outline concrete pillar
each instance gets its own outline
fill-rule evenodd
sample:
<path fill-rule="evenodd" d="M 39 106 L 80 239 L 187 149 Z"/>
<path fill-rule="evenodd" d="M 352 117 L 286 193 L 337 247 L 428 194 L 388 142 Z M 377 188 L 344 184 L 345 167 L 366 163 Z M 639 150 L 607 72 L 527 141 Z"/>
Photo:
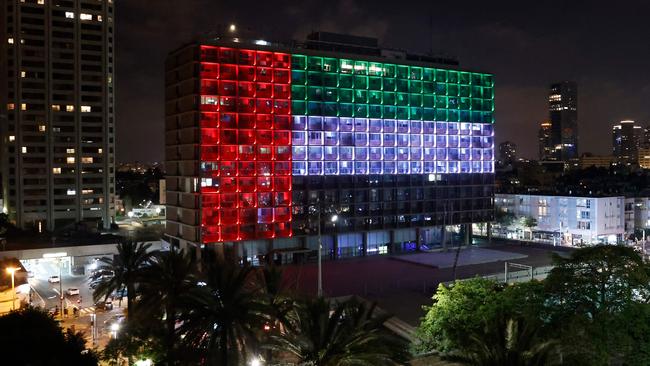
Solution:
<path fill-rule="evenodd" d="M 466 223 L 468 224 L 464 224 L 465 230 L 465 245 L 469 247 L 471 245 L 472 241 L 472 224 L 470 223 Z"/>
<path fill-rule="evenodd" d="M 422 237 L 421 228 L 417 227 L 416 230 L 416 251 L 418 251 L 418 253 L 421 249 L 421 245 Z"/>
<path fill-rule="evenodd" d="M 367 256 L 368 246 L 368 232 L 364 232 L 362 235 L 362 251 L 361 256 Z"/>
<path fill-rule="evenodd" d="M 488 244 L 491 244 L 492 242 L 492 230 L 491 232 L 492 226 L 490 222 L 488 222 L 487 225 L 487 234 Z"/>
<path fill-rule="evenodd" d="M 395 242 L 395 230 L 389 230 L 389 243 L 388 254 L 392 255 L 396 253 L 398 251 L 395 249 L 397 244 Z"/>
<path fill-rule="evenodd" d="M 446 226 L 443 225 L 441 229 L 441 239 L 442 247 L 445 251 L 446 250 L 448 249 L 447 236 Z"/>

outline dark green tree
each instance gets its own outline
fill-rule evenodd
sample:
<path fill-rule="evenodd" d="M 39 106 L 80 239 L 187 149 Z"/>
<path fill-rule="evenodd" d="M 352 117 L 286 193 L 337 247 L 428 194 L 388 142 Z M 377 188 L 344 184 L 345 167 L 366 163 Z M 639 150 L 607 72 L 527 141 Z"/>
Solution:
<path fill-rule="evenodd" d="M 272 341 L 268 346 L 275 350 L 291 353 L 297 363 L 318 366 L 357 365 L 369 366 L 400 365 L 405 363 L 409 358 L 407 341 L 384 329 L 383 324 L 392 316 L 385 314 L 378 314 L 375 310 L 375 305 L 357 301 L 353 299 L 333 304 L 322 298 L 307 300 L 297 305 L 290 315 L 289 325 L 285 332 L 276 333 L 271 336 Z"/>
<path fill-rule="evenodd" d="M 545 282 L 550 317 L 548 327 L 558 334 L 564 346 L 565 359 L 573 364 L 606 365 L 616 360 L 624 359 L 628 350 L 639 348 L 628 344 L 637 344 L 632 335 L 636 333 L 637 321 L 623 325 L 627 313 L 646 301 L 649 278 L 647 270 L 640 257 L 632 248 L 620 246 L 601 245 L 575 250 L 569 258 L 555 257 L 556 265 Z"/>
<path fill-rule="evenodd" d="M 28 307 L 0 317 L 0 352 L 2 356 L 2 364 L 7 365 L 56 366 L 72 365 L 87 366 L 96 366 L 98 362 L 97 356 L 85 347 L 85 342 L 81 334 L 70 331 L 63 332 L 56 321 L 44 311 Z"/>
<path fill-rule="evenodd" d="M 164 362 L 172 366 L 178 359 L 176 352 L 178 341 L 178 336 L 175 328 L 181 312 L 186 310 L 190 301 L 189 297 L 198 282 L 196 274 L 197 265 L 191 257 L 182 250 L 176 250 L 172 248 L 170 251 L 156 253 L 152 258 L 149 265 L 142 269 L 139 279 L 139 298 L 135 305 L 137 317 L 145 325 L 157 326 L 163 324 L 163 338 L 161 342 L 166 352 Z"/>
<path fill-rule="evenodd" d="M 266 307 L 260 286 L 255 280 L 253 268 L 241 265 L 229 259 L 220 259 L 216 256 L 204 262 L 205 271 L 201 279 L 206 285 L 195 288 L 190 294 L 187 307 L 180 317 L 182 324 L 179 329 L 185 347 L 195 350 L 198 356 L 210 365 L 236 365 L 245 362 L 252 352 L 257 352 L 259 335 L 268 319 L 265 314 Z"/>
<path fill-rule="evenodd" d="M 152 257 L 157 251 L 148 251 L 152 244 L 145 244 L 126 241 L 117 245 L 117 249 L 118 253 L 112 258 L 102 258 L 100 269 L 114 272 L 114 277 L 105 277 L 94 290 L 93 295 L 94 300 L 105 299 L 115 292 L 120 292 L 127 289 L 127 303 L 129 311 L 133 311 L 133 303 L 136 296 L 136 285 L 140 279 L 143 269 L 149 264 Z"/>
<path fill-rule="evenodd" d="M 497 311 L 491 319 L 486 319 L 484 325 L 480 331 L 470 334 L 470 341 L 467 348 L 459 350 L 457 359 L 476 366 L 543 366 L 559 364 L 561 359 L 558 340 L 546 339 L 540 336 L 541 323 L 530 318 L 519 317 L 511 318 L 502 311 Z"/>

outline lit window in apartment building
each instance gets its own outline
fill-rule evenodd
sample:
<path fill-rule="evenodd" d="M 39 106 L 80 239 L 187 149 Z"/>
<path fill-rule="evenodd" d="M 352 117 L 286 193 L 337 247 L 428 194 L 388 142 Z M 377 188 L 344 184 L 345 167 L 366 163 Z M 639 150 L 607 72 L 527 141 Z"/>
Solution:
<path fill-rule="evenodd" d="M 9 141 L 11 142 L 15 141 L 15 137 L 14 135 L 10 135 L 9 137 Z"/>
<path fill-rule="evenodd" d="M 72 195 L 76 195 L 76 190 L 72 189 L 67 189 L 67 195 L 72 196 Z"/>
<path fill-rule="evenodd" d="M 10 44 L 14 44 L 14 38 L 8 38 L 8 43 Z"/>
<path fill-rule="evenodd" d="M 80 19 L 83 20 L 92 20 L 92 16 L 91 14 L 81 13 L 80 15 Z"/>
<path fill-rule="evenodd" d="M 93 194 L 94 192 L 94 190 L 92 189 L 82 189 L 82 194 Z"/>
<path fill-rule="evenodd" d="M 22 111 L 26 111 L 27 109 L 27 105 L 26 103 L 22 103 L 21 105 L 21 109 Z"/>
<path fill-rule="evenodd" d="M 44 5 L 45 1 L 43 0 L 37 0 L 37 4 L 42 5 Z"/>
<path fill-rule="evenodd" d="M 102 16 L 101 15 L 97 15 L 97 21 L 102 22 Z"/>
<path fill-rule="evenodd" d="M 81 110 L 82 113 L 87 113 L 92 111 L 91 106 L 81 106 L 80 110 Z"/>
<path fill-rule="evenodd" d="M 82 157 L 82 163 L 87 164 L 92 164 L 93 162 L 93 157 Z"/>
<path fill-rule="evenodd" d="M 60 105 L 53 105 L 51 106 L 53 111 L 57 112 L 60 111 Z"/>
<path fill-rule="evenodd" d="M 13 103 L 8 103 L 7 105 L 7 109 L 10 110 L 14 110 L 15 108 L 15 104 Z"/>
<path fill-rule="evenodd" d="M 39 132 L 45 132 L 46 130 L 46 126 L 44 125 L 39 125 Z"/>
<path fill-rule="evenodd" d="M 74 19 L 74 15 L 75 16 L 74 12 L 65 12 L 65 14 L 66 18 L 70 19 Z"/>
<path fill-rule="evenodd" d="M 52 169 L 54 175 L 55 174 L 61 174 L 61 169 L 60 167 L 56 167 Z"/>
<path fill-rule="evenodd" d="M 102 154 L 103 153 L 103 149 L 102 148 L 98 148 L 97 152 L 98 154 Z"/>
<path fill-rule="evenodd" d="M 69 112 L 74 112 L 74 105 L 67 105 L 66 107 L 66 111 Z"/>
<path fill-rule="evenodd" d="M 26 72 L 25 71 L 21 71 L 21 78 L 25 78 L 26 76 Z"/>
<path fill-rule="evenodd" d="M 69 164 L 74 164 L 75 162 L 75 158 L 73 157 L 67 157 L 66 159 L 66 163 Z"/>
<path fill-rule="evenodd" d="M 27 153 L 27 147 L 23 146 L 21 149 L 22 153 Z"/>
<path fill-rule="evenodd" d="M 66 151 L 66 153 L 70 154 L 74 154 L 75 153 L 75 149 L 73 148 L 67 148 Z"/>

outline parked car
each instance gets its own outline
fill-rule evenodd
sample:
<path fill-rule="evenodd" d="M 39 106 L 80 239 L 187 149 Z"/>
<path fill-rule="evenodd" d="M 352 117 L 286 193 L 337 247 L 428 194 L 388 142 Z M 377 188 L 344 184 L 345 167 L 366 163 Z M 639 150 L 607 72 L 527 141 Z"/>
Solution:
<path fill-rule="evenodd" d="M 48 282 L 51 283 L 59 283 L 60 281 L 60 277 L 57 275 L 53 275 L 55 276 L 51 276 L 48 278 Z"/>
<path fill-rule="evenodd" d="M 79 289 L 77 288 L 68 288 L 66 291 L 67 295 L 70 296 L 79 295 L 80 293 Z"/>
<path fill-rule="evenodd" d="M 97 280 L 103 278 L 107 278 L 116 276 L 114 272 L 110 270 L 98 270 L 93 272 L 90 276 L 90 280 Z"/>

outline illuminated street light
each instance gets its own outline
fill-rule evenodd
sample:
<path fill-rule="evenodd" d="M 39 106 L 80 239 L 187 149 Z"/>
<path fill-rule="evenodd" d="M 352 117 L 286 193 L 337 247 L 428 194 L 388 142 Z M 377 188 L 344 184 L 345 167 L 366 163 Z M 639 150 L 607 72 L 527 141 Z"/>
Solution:
<path fill-rule="evenodd" d="M 9 267 L 5 270 L 11 275 L 12 295 L 12 310 L 15 310 L 15 302 L 16 298 L 15 291 L 15 272 L 19 269 L 14 267 L 13 267 Z"/>
<path fill-rule="evenodd" d="M 236 30 L 236 26 L 235 24 L 231 24 L 229 27 L 229 31 L 231 32 L 235 32 Z"/>
<path fill-rule="evenodd" d="M 338 214 L 337 216 L 336 214 L 331 217 L 331 222 L 334 223 L 338 220 Z"/>
<path fill-rule="evenodd" d="M 250 360 L 249 365 L 252 366 L 262 366 L 262 363 L 259 357 L 254 357 Z"/>

